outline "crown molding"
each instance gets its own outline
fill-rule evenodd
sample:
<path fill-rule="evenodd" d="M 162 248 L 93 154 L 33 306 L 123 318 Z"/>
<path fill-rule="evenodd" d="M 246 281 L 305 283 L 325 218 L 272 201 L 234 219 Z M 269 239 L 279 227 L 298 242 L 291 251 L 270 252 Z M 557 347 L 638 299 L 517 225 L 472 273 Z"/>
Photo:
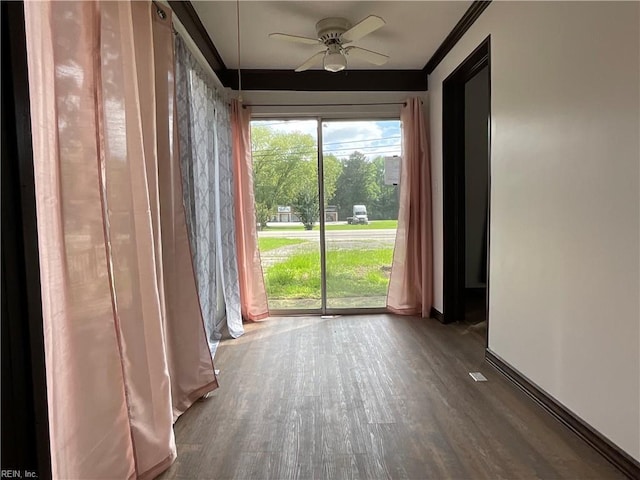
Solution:
<path fill-rule="evenodd" d="M 190 1 L 169 0 L 168 4 L 178 18 L 202 53 L 214 72 L 218 75 L 227 70 L 227 68 L 221 56 L 217 50 L 207 31 Z"/>
<path fill-rule="evenodd" d="M 431 57 L 423 69 L 425 75 L 431 74 L 439 64 L 453 48 L 489 5 L 492 0 L 475 0 L 470 6 L 459 21 Z"/>

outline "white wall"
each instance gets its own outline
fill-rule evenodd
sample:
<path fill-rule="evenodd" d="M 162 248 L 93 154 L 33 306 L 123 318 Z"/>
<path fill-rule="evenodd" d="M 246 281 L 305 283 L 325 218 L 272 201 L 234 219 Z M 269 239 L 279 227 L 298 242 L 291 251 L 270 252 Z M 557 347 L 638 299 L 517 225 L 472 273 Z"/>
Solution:
<path fill-rule="evenodd" d="M 486 36 L 491 35 L 491 106 L 492 120 L 489 348 L 633 457 L 640 460 L 640 150 L 639 3 L 493 2 L 429 78 L 435 219 L 436 307 L 442 310 L 442 82 Z"/>

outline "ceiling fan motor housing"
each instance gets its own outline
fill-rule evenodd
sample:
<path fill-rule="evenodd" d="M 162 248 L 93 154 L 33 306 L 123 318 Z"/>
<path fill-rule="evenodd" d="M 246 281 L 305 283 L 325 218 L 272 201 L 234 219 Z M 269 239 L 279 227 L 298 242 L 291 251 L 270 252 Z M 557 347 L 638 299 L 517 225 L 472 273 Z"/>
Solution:
<path fill-rule="evenodd" d="M 317 22 L 316 27 L 317 36 L 324 44 L 328 46 L 332 44 L 340 43 L 340 36 L 346 31 L 350 29 L 352 25 L 347 19 L 336 17 L 332 17 L 330 18 L 326 18 Z"/>

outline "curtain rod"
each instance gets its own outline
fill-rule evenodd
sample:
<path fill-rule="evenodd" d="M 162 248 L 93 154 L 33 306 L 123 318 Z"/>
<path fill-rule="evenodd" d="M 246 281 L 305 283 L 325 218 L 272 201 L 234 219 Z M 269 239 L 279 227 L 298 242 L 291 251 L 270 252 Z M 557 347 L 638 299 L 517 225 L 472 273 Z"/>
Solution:
<path fill-rule="evenodd" d="M 408 102 L 390 102 L 368 103 L 327 103 L 323 104 L 319 103 L 313 104 L 251 104 L 243 105 L 243 108 L 250 107 L 327 107 L 350 106 L 376 106 L 395 105 L 399 105 L 406 106 Z"/>

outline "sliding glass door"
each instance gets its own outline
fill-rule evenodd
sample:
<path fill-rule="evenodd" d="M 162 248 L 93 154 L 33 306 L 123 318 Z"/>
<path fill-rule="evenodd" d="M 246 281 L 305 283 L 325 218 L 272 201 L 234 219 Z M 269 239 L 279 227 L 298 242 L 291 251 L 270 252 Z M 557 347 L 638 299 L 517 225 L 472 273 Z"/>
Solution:
<path fill-rule="evenodd" d="M 258 228 L 259 246 L 269 305 L 270 310 L 320 310 L 322 306 L 320 243 L 320 230 L 318 226 L 318 120 L 277 120 L 253 121 L 251 130 L 254 178 L 254 190 Z"/>
<path fill-rule="evenodd" d="M 391 164 L 385 159 L 401 154 L 400 122 L 396 120 L 361 120 L 357 121 L 323 121 L 322 127 L 323 149 L 325 242 L 326 276 L 326 310 L 376 308 L 385 308 L 398 216 L 398 186 L 385 181 L 385 168 L 389 169 Z"/>
<path fill-rule="evenodd" d="M 366 309 L 385 309 L 398 212 L 398 181 L 392 174 L 401 152 L 400 120 L 369 120 L 347 121 L 315 119 L 255 119 L 252 123 L 252 145 L 254 169 L 254 188 L 259 229 L 259 245 L 270 310 L 277 313 L 335 313 Z"/>

